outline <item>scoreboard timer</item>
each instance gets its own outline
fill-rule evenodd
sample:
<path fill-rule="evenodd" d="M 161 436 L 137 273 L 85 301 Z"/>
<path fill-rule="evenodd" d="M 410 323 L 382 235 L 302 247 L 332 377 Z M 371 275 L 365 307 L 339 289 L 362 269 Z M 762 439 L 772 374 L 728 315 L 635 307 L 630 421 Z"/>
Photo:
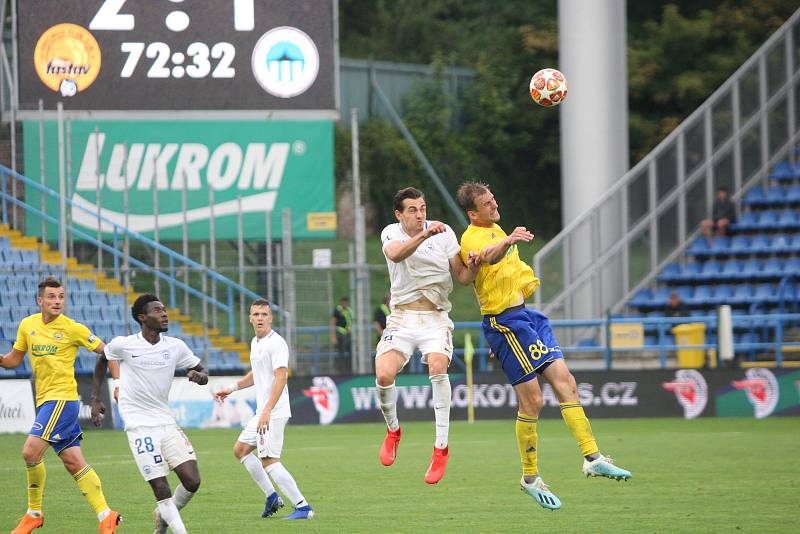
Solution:
<path fill-rule="evenodd" d="M 18 0 L 18 10 L 20 110 L 36 110 L 40 98 L 49 109 L 59 101 L 69 110 L 336 110 L 338 47 L 336 32 L 337 0 Z"/>

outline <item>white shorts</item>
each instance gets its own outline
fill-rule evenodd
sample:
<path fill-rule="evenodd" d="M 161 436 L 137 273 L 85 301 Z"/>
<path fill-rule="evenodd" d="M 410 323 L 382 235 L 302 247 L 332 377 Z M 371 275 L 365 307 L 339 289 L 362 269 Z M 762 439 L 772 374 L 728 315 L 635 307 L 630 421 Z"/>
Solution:
<path fill-rule="evenodd" d="M 239 435 L 238 440 L 249 445 L 256 447 L 259 458 L 280 458 L 282 450 L 284 438 L 284 431 L 289 419 L 290 418 L 279 418 L 271 417 L 267 431 L 263 434 L 257 433 L 258 422 L 260 418 L 260 414 L 256 413 L 249 421 L 247 425 Z"/>
<path fill-rule="evenodd" d="M 196 460 L 196 455 L 190 442 L 182 430 L 177 424 L 170 425 L 149 427 L 138 427 L 127 430 L 129 445 L 141 474 L 147 481 L 157 478 L 167 476 L 170 470 L 189 460 Z"/>
<path fill-rule="evenodd" d="M 415 350 L 419 349 L 422 354 L 422 362 L 427 364 L 427 354 L 432 353 L 438 353 L 446 355 L 452 361 L 453 349 L 452 334 L 454 326 L 446 311 L 423 311 L 394 309 L 387 318 L 384 333 L 376 348 L 376 357 L 381 355 L 391 350 L 396 350 L 404 356 L 406 365 Z"/>

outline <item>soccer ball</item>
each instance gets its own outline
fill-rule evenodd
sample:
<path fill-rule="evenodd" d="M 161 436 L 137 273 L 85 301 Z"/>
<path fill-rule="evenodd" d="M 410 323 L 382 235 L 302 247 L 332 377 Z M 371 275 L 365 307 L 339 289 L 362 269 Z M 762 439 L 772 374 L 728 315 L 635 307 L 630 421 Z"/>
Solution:
<path fill-rule="evenodd" d="M 564 101 L 567 95 L 567 81 L 564 75 L 560 71 L 550 68 L 546 68 L 540 70 L 533 75 L 529 86 L 531 98 L 542 107 L 549 107 L 557 105 Z"/>

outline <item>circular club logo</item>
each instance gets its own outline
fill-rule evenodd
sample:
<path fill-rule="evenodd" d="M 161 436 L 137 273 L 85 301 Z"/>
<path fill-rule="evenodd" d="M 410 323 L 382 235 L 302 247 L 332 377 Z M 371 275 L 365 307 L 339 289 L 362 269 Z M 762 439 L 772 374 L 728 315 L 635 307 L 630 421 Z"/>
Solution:
<path fill-rule="evenodd" d="M 259 39 L 254 48 L 252 56 L 252 68 L 255 78 L 264 90 L 273 95 L 282 98 L 291 98 L 304 92 L 315 82 L 319 68 L 319 55 L 315 44 L 307 34 L 296 28 L 284 26 L 270 30 Z"/>
<path fill-rule="evenodd" d="M 744 380 L 737 380 L 732 382 L 733 388 L 745 391 L 748 401 L 753 405 L 756 418 L 764 418 L 772 414 L 776 407 L 779 399 L 779 384 L 774 374 L 769 369 L 754 368 L 746 371 Z"/>
<path fill-rule="evenodd" d="M 690 369 L 684 369 L 676 371 L 674 381 L 662 383 L 662 386 L 666 391 L 674 393 L 677 400 L 684 410 L 684 417 L 687 419 L 694 419 L 702 414 L 707 404 L 708 396 L 708 386 L 702 374 L 696 370 Z"/>
<path fill-rule="evenodd" d="M 82 27 L 74 24 L 62 23 L 51 27 L 43 33 L 37 42 L 34 52 L 34 68 L 42 82 L 53 91 L 60 91 L 63 96 L 73 96 L 89 87 L 97 78 L 101 65 L 101 53 L 99 45 L 91 33 Z"/>

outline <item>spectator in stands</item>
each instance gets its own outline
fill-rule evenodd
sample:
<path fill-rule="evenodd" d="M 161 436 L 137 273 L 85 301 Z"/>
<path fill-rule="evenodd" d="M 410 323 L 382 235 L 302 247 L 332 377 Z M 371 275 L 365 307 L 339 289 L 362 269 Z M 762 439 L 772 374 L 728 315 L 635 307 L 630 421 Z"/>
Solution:
<path fill-rule="evenodd" d="M 718 189 L 712 208 L 712 218 L 701 221 L 701 227 L 706 238 L 711 242 L 712 236 L 725 236 L 729 225 L 736 222 L 736 208 L 734 203 L 730 199 L 729 191 L 726 185 L 721 185 Z"/>
<path fill-rule="evenodd" d="M 669 297 L 665 312 L 665 317 L 684 317 L 688 316 L 689 312 L 688 308 L 681 299 L 680 296 L 676 291 L 672 291 L 669 295 Z"/>
<path fill-rule="evenodd" d="M 351 338 L 353 322 L 353 314 L 350 306 L 348 297 L 344 296 L 340 298 L 339 303 L 335 308 L 329 322 L 329 329 L 331 345 L 335 346 L 340 357 L 350 357 L 351 353 Z"/>
<path fill-rule="evenodd" d="M 381 341 L 380 340 L 386 327 L 386 319 L 390 312 L 389 304 L 390 302 L 390 293 L 385 294 L 381 303 L 376 309 L 374 315 L 374 324 L 377 335 L 377 341 Z"/>

